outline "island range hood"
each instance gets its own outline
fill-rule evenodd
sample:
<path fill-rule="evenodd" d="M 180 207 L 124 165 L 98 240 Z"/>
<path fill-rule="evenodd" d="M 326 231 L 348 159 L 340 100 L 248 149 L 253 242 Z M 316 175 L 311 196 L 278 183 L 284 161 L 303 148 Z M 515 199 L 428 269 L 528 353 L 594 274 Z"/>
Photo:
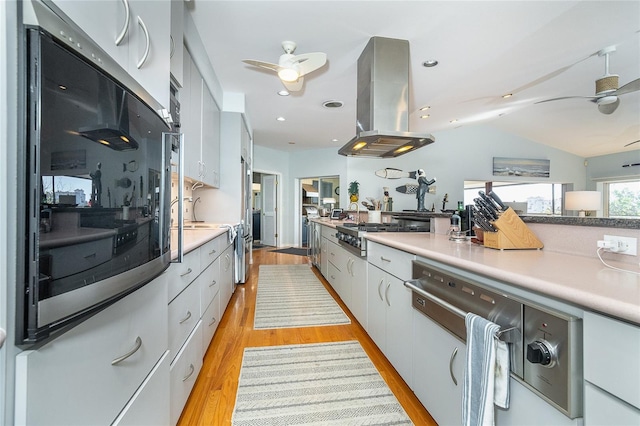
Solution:
<path fill-rule="evenodd" d="M 403 40 L 372 36 L 358 60 L 357 83 L 357 109 L 356 136 L 339 150 L 339 155 L 352 156 L 365 156 L 382 158 L 397 157 L 434 142 L 433 135 L 408 132 L 409 82 L 409 41 Z"/>

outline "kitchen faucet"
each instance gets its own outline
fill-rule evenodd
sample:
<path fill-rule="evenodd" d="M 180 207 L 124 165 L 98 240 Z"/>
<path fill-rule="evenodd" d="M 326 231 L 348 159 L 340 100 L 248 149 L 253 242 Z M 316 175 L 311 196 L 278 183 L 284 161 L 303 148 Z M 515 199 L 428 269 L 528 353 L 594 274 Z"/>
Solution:
<path fill-rule="evenodd" d="M 171 201 L 170 206 L 171 207 L 180 200 L 179 199 L 177 196 L 175 199 Z M 193 201 L 192 197 L 185 197 L 182 199 L 190 202 L 194 202 Z M 173 216 L 170 220 L 170 226 L 173 227 L 173 223 L 174 221 Z"/>

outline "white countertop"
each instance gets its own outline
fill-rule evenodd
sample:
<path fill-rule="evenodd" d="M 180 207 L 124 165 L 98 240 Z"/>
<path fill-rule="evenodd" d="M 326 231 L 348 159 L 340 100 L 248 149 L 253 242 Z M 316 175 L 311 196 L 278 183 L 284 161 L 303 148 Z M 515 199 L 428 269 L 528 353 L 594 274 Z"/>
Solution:
<path fill-rule="evenodd" d="M 185 254 L 192 251 L 211 240 L 219 236 L 228 232 L 228 228 L 216 227 L 218 228 L 211 227 L 213 228 L 193 229 L 184 229 L 183 234 L 183 253 Z M 173 259 L 177 258 L 178 252 L 178 229 L 171 229 L 171 258 Z"/>
<path fill-rule="evenodd" d="M 470 243 L 458 243 L 448 240 L 448 236 L 430 233 L 383 233 L 366 233 L 366 239 L 479 274 L 535 292 L 560 299 L 586 309 L 596 311 L 640 325 L 640 275 L 614 270 L 603 265 L 599 259 L 540 250 L 496 250 Z M 634 270 L 632 265 L 606 261 L 613 266 Z"/>

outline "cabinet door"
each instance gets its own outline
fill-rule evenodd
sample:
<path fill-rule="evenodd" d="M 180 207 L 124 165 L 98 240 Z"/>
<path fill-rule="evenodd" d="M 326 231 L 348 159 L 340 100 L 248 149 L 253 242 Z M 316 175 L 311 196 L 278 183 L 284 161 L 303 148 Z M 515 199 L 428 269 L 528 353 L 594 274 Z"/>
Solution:
<path fill-rule="evenodd" d="M 198 322 L 196 327 L 187 340 L 176 358 L 172 363 L 170 369 L 170 393 L 171 397 L 170 408 L 170 425 L 176 424 L 198 376 L 203 364 L 202 343 L 202 322 Z"/>
<path fill-rule="evenodd" d="M 211 302 L 203 315 L 201 320 L 203 330 L 202 334 L 203 338 L 202 343 L 202 353 L 204 358 L 217 328 L 221 320 L 219 293 L 217 293 L 214 297 L 213 301 Z"/>
<path fill-rule="evenodd" d="M 183 53 L 184 49 L 183 46 L 184 18 L 184 0 L 171 0 L 171 26 L 170 65 L 171 74 L 179 86 L 183 88 Z"/>
<path fill-rule="evenodd" d="M 214 100 L 213 96 L 206 85 L 202 84 L 202 116 L 201 120 L 202 124 L 201 150 L 202 172 L 202 178 L 203 182 L 216 188 L 220 186 L 220 111 Z"/>
<path fill-rule="evenodd" d="M 413 382 L 412 390 L 439 425 L 462 425 L 462 392 L 466 345 L 447 332 L 433 321 L 421 313 L 412 309 L 414 320 L 412 359 L 413 371 Z"/>
<path fill-rule="evenodd" d="M 233 245 L 230 245 L 223 253 L 220 258 L 220 269 L 221 267 L 220 276 L 221 283 L 220 292 L 220 305 L 221 313 L 224 312 L 233 292 L 235 283 L 234 278 L 234 270 Z"/>
<path fill-rule="evenodd" d="M 350 266 L 351 276 L 351 304 L 349 308 L 360 324 L 367 330 L 367 272 L 366 261 L 362 258 L 351 256 L 352 261 Z"/>
<path fill-rule="evenodd" d="M 367 281 L 367 302 L 368 314 L 367 331 L 369 335 L 380 349 L 384 351 L 386 339 L 385 340 L 386 330 L 386 308 L 384 296 L 384 290 L 386 283 L 386 273 L 380 269 L 368 264 L 367 271 L 368 276 Z"/>
<path fill-rule="evenodd" d="M 147 90 L 152 97 L 164 107 L 169 109 L 170 56 L 170 27 L 171 5 L 169 0 L 156 0 L 152 2 L 145 0 L 129 0 L 131 17 L 129 28 L 130 33 L 127 39 L 129 56 L 128 67 L 129 74 Z"/>
<path fill-rule="evenodd" d="M 411 290 L 405 287 L 403 281 L 397 278 L 387 274 L 384 291 L 384 296 L 387 310 L 386 317 L 386 346 L 383 350 L 387 357 L 410 387 L 412 383 L 411 364 L 412 332 L 412 297 Z"/>
<path fill-rule="evenodd" d="M 201 180 L 201 129 L 202 93 L 202 88 L 203 82 L 199 72 L 188 51 L 184 49 L 184 87 L 182 91 L 186 97 L 181 103 L 181 109 L 182 130 L 184 134 L 184 160 L 185 176 L 198 180 Z"/>
<path fill-rule="evenodd" d="M 585 425 L 589 426 L 606 425 L 624 425 L 635 426 L 640 425 L 640 410 L 606 392 L 589 382 L 585 382 L 585 410 L 584 417 Z"/>

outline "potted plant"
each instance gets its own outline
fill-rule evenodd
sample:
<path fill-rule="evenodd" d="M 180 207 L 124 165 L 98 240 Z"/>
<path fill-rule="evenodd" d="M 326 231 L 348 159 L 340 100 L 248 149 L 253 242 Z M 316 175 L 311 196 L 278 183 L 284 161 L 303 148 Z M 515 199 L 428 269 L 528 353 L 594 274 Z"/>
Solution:
<path fill-rule="evenodd" d="M 348 190 L 350 202 L 357 202 L 359 199 L 359 183 L 356 181 L 354 181 L 349 184 Z"/>

